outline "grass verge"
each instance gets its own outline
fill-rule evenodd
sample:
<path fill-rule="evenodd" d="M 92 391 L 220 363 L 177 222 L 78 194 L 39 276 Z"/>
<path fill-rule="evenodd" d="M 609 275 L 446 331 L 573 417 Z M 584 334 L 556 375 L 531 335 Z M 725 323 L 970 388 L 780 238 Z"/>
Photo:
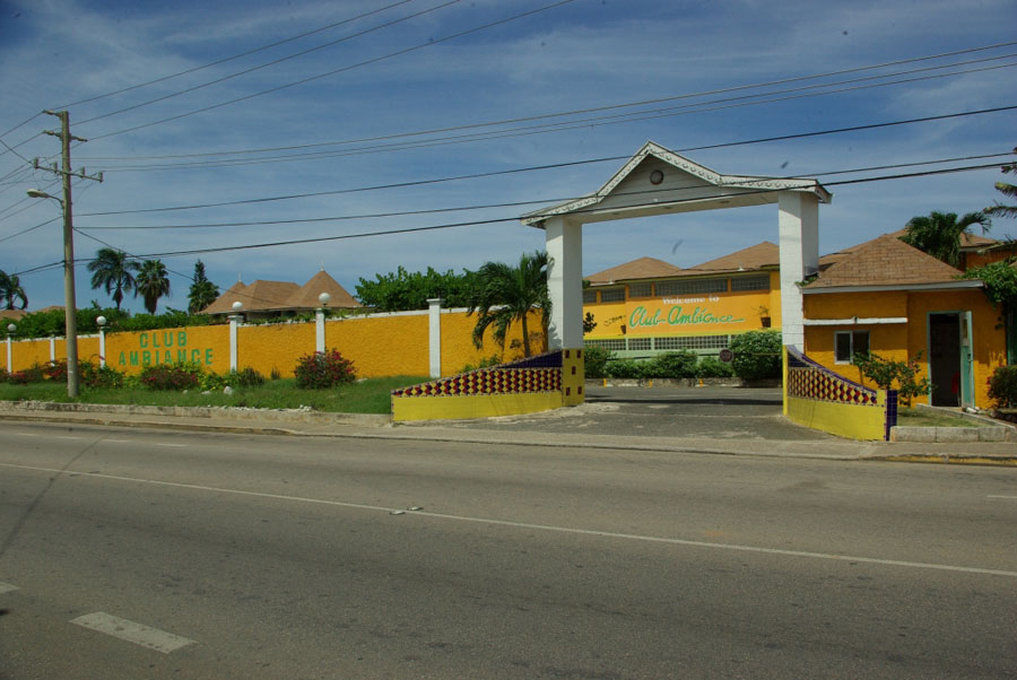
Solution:
<path fill-rule="evenodd" d="M 0 383 L 0 401 L 38 401 L 167 406 L 200 407 L 210 406 L 276 409 L 294 409 L 305 407 L 324 412 L 357 413 L 391 413 L 390 391 L 394 389 L 426 381 L 427 377 L 413 376 L 394 376 L 369 379 L 331 389 L 298 389 L 293 378 L 268 381 L 261 386 L 237 387 L 228 395 L 219 390 L 207 393 L 195 390 L 183 392 L 150 390 L 146 388 L 81 388 L 78 398 L 72 400 L 67 396 L 65 384 L 48 382 L 19 385 Z"/>
<path fill-rule="evenodd" d="M 901 407 L 898 411 L 898 426 L 919 427 L 980 427 L 977 422 L 947 413 L 915 408 L 909 409 Z"/>

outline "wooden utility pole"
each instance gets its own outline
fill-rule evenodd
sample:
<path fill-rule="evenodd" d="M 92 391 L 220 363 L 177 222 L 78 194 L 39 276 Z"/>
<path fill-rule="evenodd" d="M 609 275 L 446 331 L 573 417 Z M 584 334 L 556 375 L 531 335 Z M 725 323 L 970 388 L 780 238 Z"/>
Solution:
<path fill-rule="evenodd" d="M 37 158 L 34 162 L 35 168 L 49 171 L 62 176 L 63 197 L 61 201 L 63 212 L 63 230 L 65 309 L 67 372 L 67 383 L 68 397 L 77 398 L 79 388 L 76 313 L 76 300 L 74 270 L 73 221 L 71 187 L 72 176 L 102 182 L 103 177 L 101 172 L 94 176 L 87 176 L 83 167 L 78 173 L 74 173 L 71 168 L 70 149 L 71 141 L 87 142 L 87 140 L 71 135 L 68 110 L 52 112 L 47 109 L 44 113 L 58 117 L 62 123 L 60 131 L 43 131 L 47 134 L 61 139 L 62 161 L 59 168 L 55 163 L 50 167 L 41 167 Z"/>

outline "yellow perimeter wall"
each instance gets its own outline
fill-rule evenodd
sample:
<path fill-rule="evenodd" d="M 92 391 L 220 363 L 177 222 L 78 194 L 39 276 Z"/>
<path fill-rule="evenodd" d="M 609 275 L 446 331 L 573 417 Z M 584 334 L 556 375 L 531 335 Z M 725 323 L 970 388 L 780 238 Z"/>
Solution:
<path fill-rule="evenodd" d="M 427 311 L 406 313 L 382 314 L 326 320 L 326 348 L 335 349 L 353 362 L 358 377 L 376 377 L 398 375 L 425 376 L 429 374 L 429 317 Z M 217 325 L 106 334 L 106 360 L 108 365 L 129 374 L 137 374 L 147 365 L 187 362 L 197 362 L 210 372 L 226 374 L 230 366 L 229 325 Z M 269 377 L 273 371 L 290 378 L 299 358 L 315 351 L 316 325 L 312 322 L 240 325 L 237 330 L 238 368 L 251 367 Z M 463 310 L 441 310 L 441 375 L 451 375 L 494 355 L 501 363 L 523 357 L 520 324 L 513 324 L 503 350 L 487 333 L 482 348 L 476 348 L 471 339 L 477 316 L 468 316 Z M 12 341 L 13 371 L 47 363 L 51 360 L 50 338 Z M 99 336 L 78 336 L 79 359 L 99 363 Z M 529 320 L 533 353 L 543 351 L 540 314 L 532 313 Z M 64 338 L 53 339 L 53 355 L 58 361 L 66 357 Z M 5 352 L 0 368 L 6 368 Z"/>
<path fill-rule="evenodd" d="M 870 335 L 870 351 L 886 358 L 897 360 L 920 357 L 921 377 L 929 377 L 928 313 L 970 311 L 972 315 L 973 376 L 975 405 L 982 408 L 990 408 L 987 382 L 995 368 L 1006 363 L 1005 348 L 1005 334 L 1000 313 L 987 299 L 980 289 L 920 292 L 894 291 L 859 293 L 812 294 L 805 296 L 805 319 L 885 318 L 907 317 L 907 323 L 881 324 L 858 324 L 827 326 L 807 326 L 805 330 L 805 350 L 808 357 L 855 382 L 871 387 L 876 386 L 864 377 L 855 365 L 835 363 L 834 339 L 836 331 L 867 330 Z M 928 403 L 927 395 L 914 399 L 918 403 Z"/>

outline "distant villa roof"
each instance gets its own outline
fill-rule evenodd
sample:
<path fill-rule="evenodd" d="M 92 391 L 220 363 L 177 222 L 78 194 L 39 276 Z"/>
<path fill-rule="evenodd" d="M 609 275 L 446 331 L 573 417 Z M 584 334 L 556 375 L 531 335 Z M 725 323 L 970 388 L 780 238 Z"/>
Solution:
<path fill-rule="evenodd" d="M 827 260 L 828 266 L 820 272 L 817 278 L 804 288 L 805 293 L 815 293 L 845 291 L 861 288 L 976 288 L 982 285 L 980 281 L 968 279 L 959 279 L 961 271 L 903 242 L 896 233 L 884 235 L 838 254 L 836 258 Z"/>
<path fill-rule="evenodd" d="M 324 292 L 332 296 L 327 307 L 334 308 L 354 308 L 362 306 L 337 281 L 322 269 L 302 287 L 293 282 L 258 280 L 249 285 L 239 281 L 232 286 L 201 312 L 207 314 L 231 314 L 234 302 L 240 301 L 243 312 L 298 312 L 314 310 L 320 306 L 318 296 Z"/>
<path fill-rule="evenodd" d="M 678 267 L 665 261 L 650 257 L 644 257 L 593 274 L 585 278 L 595 285 L 604 285 L 627 280 L 661 278 L 679 276 L 683 271 Z"/>

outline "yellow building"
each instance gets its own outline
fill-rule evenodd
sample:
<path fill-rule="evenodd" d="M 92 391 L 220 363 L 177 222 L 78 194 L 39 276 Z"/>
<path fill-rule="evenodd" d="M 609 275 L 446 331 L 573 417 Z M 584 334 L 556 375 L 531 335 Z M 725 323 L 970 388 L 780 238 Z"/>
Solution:
<path fill-rule="evenodd" d="M 928 395 L 917 400 L 935 405 L 990 407 L 986 384 L 995 367 L 1007 363 L 1007 322 L 983 293 L 981 281 L 959 278 L 962 272 L 902 242 L 897 232 L 821 258 L 819 274 L 802 287 L 804 298 L 805 352 L 810 358 L 850 379 L 871 385 L 851 362 L 852 353 L 872 352 L 889 359 L 916 359 L 933 386 Z M 781 326 L 778 246 L 767 241 L 684 270 L 654 258 L 644 258 L 593 274 L 584 293 L 584 310 L 597 325 L 585 337 L 585 345 L 605 347 L 621 357 L 645 357 L 667 351 L 690 350 L 706 355 L 717 355 L 738 333 Z M 962 243 L 962 259 L 972 267 L 1009 257 L 1010 248 L 985 237 L 966 236 Z"/>

